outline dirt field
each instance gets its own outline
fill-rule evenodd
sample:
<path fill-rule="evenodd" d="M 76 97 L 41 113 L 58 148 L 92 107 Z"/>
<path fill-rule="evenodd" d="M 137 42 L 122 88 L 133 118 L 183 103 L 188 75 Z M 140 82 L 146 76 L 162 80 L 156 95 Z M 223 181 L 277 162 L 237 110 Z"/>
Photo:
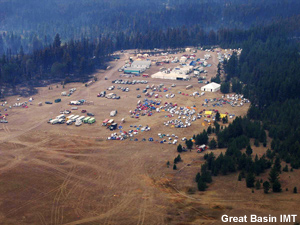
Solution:
<path fill-rule="evenodd" d="M 108 224 L 222 224 L 220 217 L 224 214 L 235 216 L 254 214 L 266 216 L 284 214 L 299 213 L 299 195 L 292 193 L 293 187 L 299 184 L 299 171 L 280 174 L 284 193 L 264 195 L 262 189 L 251 193 L 251 189 L 245 189 L 245 181 L 237 181 L 237 174 L 213 178 L 213 182 L 205 193 L 201 193 L 196 190 L 195 176 L 204 161 L 203 154 L 198 154 L 195 150 L 181 154 L 183 161 L 178 164 L 178 170 L 174 171 L 166 166 L 167 161 L 172 162 L 177 155 L 176 145 L 142 142 L 140 139 L 152 137 L 160 140 L 156 133 L 175 134 L 180 138 L 185 137 L 189 138 L 207 128 L 207 124 L 203 119 L 195 121 L 190 128 L 180 129 L 163 126 L 163 122 L 168 120 L 165 112 L 155 113 L 151 116 L 145 116 L 138 119 L 130 118 L 129 111 L 135 109 L 138 100 L 136 96 L 141 93 L 143 99 L 142 90 L 147 84 L 129 85 L 119 85 L 129 87 L 131 92 L 111 91 L 121 96 L 121 100 L 112 100 L 104 98 L 96 98 L 97 94 L 112 85 L 111 81 L 118 78 L 121 73 L 117 71 L 131 55 L 127 52 L 121 56 L 120 60 L 111 63 L 111 69 L 107 71 L 99 71 L 96 75 L 99 80 L 89 87 L 79 83 L 67 84 L 64 89 L 59 85 L 52 85 L 53 89 L 41 88 L 29 108 L 12 108 L 7 111 L 9 123 L 0 125 L 0 224 L 50 224 Z M 189 94 L 199 90 L 203 84 L 198 84 L 195 78 L 190 81 L 175 81 L 145 78 L 129 78 L 148 80 L 149 85 L 162 83 L 169 88 L 174 82 L 176 87 L 165 93 L 157 100 L 176 103 L 180 106 L 196 106 L 198 112 L 203 109 L 202 104 L 205 98 L 220 98 L 222 93 L 206 93 L 203 97 L 196 98 L 177 94 L 179 90 Z M 95 105 L 83 105 L 71 113 L 81 115 L 82 108 L 94 113 L 97 123 L 90 125 L 84 124 L 79 127 L 62 124 L 50 125 L 46 121 L 59 115 L 60 110 L 71 108 L 68 101 L 81 99 L 93 101 Z M 118 114 L 114 119 L 118 122 L 125 117 L 124 130 L 129 130 L 131 125 L 150 125 L 151 131 L 135 135 L 140 141 L 109 141 L 105 139 L 112 133 L 100 125 L 103 120 L 109 117 L 110 110 L 118 109 Z M 232 107 L 228 104 L 223 107 L 214 107 L 222 113 L 228 112 L 237 115 L 245 115 L 249 105 L 241 107 Z M 208 69 L 208 78 L 215 76 L 218 62 L 216 53 L 210 53 L 213 57 L 207 61 L 213 65 Z M 61 97 L 60 93 L 74 87 L 78 89 L 71 97 Z M 38 106 L 38 102 L 53 101 L 57 98 L 62 98 L 62 102 L 49 105 Z M 161 66 L 152 66 L 146 73 L 151 74 L 157 72 Z M 166 99 L 164 96 L 167 92 L 176 94 L 174 99 Z M 253 147 L 254 153 L 262 154 L 266 149 Z M 17 102 L 17 95 L 6 99 L 11 104 Z M 194 84 L 191 90 L 184 90 L 187 84 Z M 197 56 L 202 58 L 205 53 L 198 51 Z M 215 150 L 216 155 L 226 150 Z M 267 173 L 261 177 L 267 180 Z M 171 63 L 164 67 L 175 66 Z M 21 98 L 20 102 L 29 100 Z"/>

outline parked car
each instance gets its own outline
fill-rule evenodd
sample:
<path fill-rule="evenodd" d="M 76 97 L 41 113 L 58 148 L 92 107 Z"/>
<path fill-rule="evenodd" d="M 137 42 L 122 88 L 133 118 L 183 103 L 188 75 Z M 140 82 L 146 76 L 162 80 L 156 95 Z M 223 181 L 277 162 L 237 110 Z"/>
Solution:
<path fill-rule="evenodd" d="M 81 113 L 86 113 L 87 111 L 86 110 L 82 110 Z"/>
<path fill-rule="evenodd" d="M 94 116 L 94 114 L 92 113 L 87 113 L 87 116 Z"/>
<path fill-rule="evenodd" d="M 52 102 L 48 101 L 46 101 L 45 104 L 54 104 Z"/>

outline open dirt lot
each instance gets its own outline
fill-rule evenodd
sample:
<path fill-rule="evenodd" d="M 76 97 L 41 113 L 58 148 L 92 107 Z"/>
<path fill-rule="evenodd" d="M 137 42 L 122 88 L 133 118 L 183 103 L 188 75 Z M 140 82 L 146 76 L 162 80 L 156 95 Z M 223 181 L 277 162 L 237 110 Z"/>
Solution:
<path fill-rule="evenodd" d="M 0 125 L 0 224 L 50 224 L 138 224 L 221 224 L 220 215 L 227 214 L 233 216 L 255 214 L 267 216 L 272 215 L 299 213 L 299 196 L 292 193 L 292 188 L 298 184 L 299 170 L 280 175 L 284 191 L 280 194 L 264 195 L 261 189 L 252 194 L 250 189 L 245 189 L 245 181 L 237 182 L 237 174 L 216 178 L 205 193 L 196 192 L 195 174 L 200 170 L 204 154 L 198 154 L 195 150 L 181 154 L 183 161 L 178 164 L 178 170 L 174 171 L 166 166 L 167 161 L 173 162 L 176 152 L 176 145 L 142 142 L 141 138 L 150 138 L 159 139 L 156 133 L 175 134 L 180 138 L 185 137 L 189 138 L 207 128 L 207 123 L 202 119 L 195 122 L 188 128 L 179 129 L 163 126 L 163 122 L 168 120 L 166 111 L 137 119 L 129 117 L 129 110 L 135 109 L 138 100 L 136 96 L 141 94 L 147 84 L 129 85 L 119 85 L 129 87 L 131 92 L 111 91 L 121 96 L 121 100 L 112 100 L 104 98 L 97 98 L 97 94 L 112 85 L 111 81 L 119 78 L 121 73 L 117 71 L 130 56 L 129 52 L 121 55 L 121 59 L 111 63 L 111 69 L 107 71 L 99 71 L 96 75 L 99 80 L 89 87 L 79 83 L 67 84 L 64 89 L 59 85 L 52 85 L 53 89 L 41 88 L 29 108 L 14 108 L 7 110 L 9 123 Z M 219 92 L 207 93 L 201 97 L 179 96 L 178 91 L 190 94 L 201 89 L 202 84 L 198 84 L 195 78 L 190 81 L 175 81 L 146 78 L 129 78 L 148 80 L 148 85 L 164 83 L 169 88 L 174 82 L 177 86 L 165 93 L 157 100 L 176 103 L 180 106 L 196 106 L 198 112 L 203 109 L 202 104 L 205 98 L 219 98 L 223 95 Z M 81 115 L 82 108 L 94 113 L 97 123 L 90 125 L 84 124 L 78 127 L 61 124 L 51 125 L 46 122 L 59 114 L 60 110 L 71 108 L 68 101 L 81 99 L 93 101 L 95 105 L 83 105 L 71 113 Z M 118 109 L 118 114 L 114 118 L 118 123 L 125 117 L 124 130 L 129 130 L 131 125 L 150 125 L 151 131 L 134 136 L 140 141 L 109 141 L 105 139 L 112 133 L 100 125 L 102 121 L 109 116 L 110 110 Z M 245 115 L 249 106 L 233 107 L 227 104 L 223 107 L 214 107 L 222 113 L 228 112 L 237 115 Z M 210 53 L 213 57 L 207 61 L 213 65 L 207 69 L 209 78 L 216 74 L 218 60 L 215 53 Z M 60 92 L 74 87 L 78 89 L 71 97 L 60 97 Z M 38 102 L 53 101 L 57 98 L 62 98 L 62 102 L 49 105 L 38 106 Z M 152 66 L 146 73 L 151 74 L 158 71 L 160 67 Z M 167 92 L 176 94 L 175 98 L 167 100 L 164 96 Z M 253 147 L 255 153 L 262 154 L 266 149 Z M 10 103 L 16 103 L 17 95 L 6 99 Z M 191 90 L 184 90 L 187 84 L 194 84 Z M 204 52 L 198 51 L 197 56 L 203 58 Z M 224 150 L 215 150 L 217 155 Z M 261 178 L 267 180 L 267 174 Z"/>

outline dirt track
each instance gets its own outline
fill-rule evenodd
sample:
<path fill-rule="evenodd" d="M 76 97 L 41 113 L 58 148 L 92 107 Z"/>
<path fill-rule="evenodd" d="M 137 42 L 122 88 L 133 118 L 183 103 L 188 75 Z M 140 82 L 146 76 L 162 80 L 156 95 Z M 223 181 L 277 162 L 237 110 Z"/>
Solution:
<path fill-rule="evenodd" d="M 196 185 L 193 180 L 203 161 L 203 156 L 193 151 L 182 154 L 183 162 L 179 163 L 177 172 L 172 170 L 172 163 L 177 154 L 175 145 L 161 144 L 139 141 L 143 138 L 157 137 L 157 133 L 174 133 L 180 137 L 190 137 L 206 128 L 203 124 L 203 120 L 196 121 L 189 129 L 177 129 L 163 126 L 166 114 L 155 114 L 150 117 L 146 116 L 139 119 L 130 118 L 128 112 L 135 108 L 137 100 L 136 95 L 140 94 L 145 84 L 130 86 L 130 92 L 126 93 L 119 90 L 113 91 L 121 96 L 120 100 L 97 99 L 96 95 L 111 85 L 111 80 L 118 78 L 118 70 L 129 55 L 129 53 L 118 61 L 112 62 L 112 68 L 107 71 L 100 71 L 96 74 L 98 81 L 86 89 L 83 84 L 67 84 L 65 90 L 76 86 L 77 90 L 71 97 L 62 97 L 61 103 L 39 107 L 37 102 L 57 99 L 63 90 L 61 86 L 52 85 L 54 89 L 40 88 L 33 103 L 28 109 L 14 108 L 9 111 L 9 124 L 0 124 L 0 224 L 138 224 L 220 224 L 220 215 L 227 213 L 240 214 L 252 212 L 279 213 L 281 207 L 273 203 L 280 201 L 285 207 L 285 211 L 291 213 L 291 209 L 297 209 L 298 197 L 287 192 L 279 196 L 272 195 L 268 197 L 262 194 L 261 190 L 251 196 L 251 190 L 244 188 L 245 182 L 237 182 L 236 174 L 217 178 L 205 194 L 196 192 Z M 80 106 L 78 112 L 73 111 L 72 114 L 80 114 L 82 108 L 94 113 L 97 122 L 91 126 L 85 124 L 80 127 L 61 125 L 52 125 L 45 123 L 48 119 L 57 116 L 62 109 L 69 109 L 68 101 L 80 99 L 92 100 L 95 104 Z M 150 132 L 137 134 L 138 142 L 128 141 L 105 141 L 106 137 L 111 133 L 101 126 L 101 121 L 109 117 L 109 112 L 114 109 L 119 110 L 115 120 L 120 123 L 121 118 L 126 117 L 125 130 L 130 129 L 130 125 L 148 125 L 152 128 Z M 167 101 L 175 102 L 182 106 L 196 105 L 199 112 L 204 98 L 222 97 L 220 93 L 209 93 L 200 98 L 178 95 L 179 90 L 190 94 L 199 89 L 202 84 L 197 84 L 194 80 L 187 82 L 148 79 L 150 85 L 162 83 L 169 87 L 174 83 L 178 86 L 170 91 L 177 94 L 174 99 L 161 98 L 162 102 Z M 218 110 L 244 116 L 248 106 L 232 108 L 228 105 Z M 208 78 L 216 74 L 216 53 L 212 58 L 213 66 L 208 69 Z M 300 173 L 296 172 L 282 175 L 283 179 L 296 179 Z M 194 88 L 187 91 L 183 88 L 188 84 L 194 84 Z M 156 72 L 160 67 L 153 66 L 147 73 Z M 16 97 L 9 97 L 8 102 L 16 102 Z M 166 165 L 167 161 L 172 162 L 169 169 Z M 192 194 L 187 189 L 192 189 L 196 193 Z M 203 56 L 204 52 L 196 53 Z M 259 153 L 260 149 L 253 149 Z M 141 90 L 135 91 L 138 86 Z"/>

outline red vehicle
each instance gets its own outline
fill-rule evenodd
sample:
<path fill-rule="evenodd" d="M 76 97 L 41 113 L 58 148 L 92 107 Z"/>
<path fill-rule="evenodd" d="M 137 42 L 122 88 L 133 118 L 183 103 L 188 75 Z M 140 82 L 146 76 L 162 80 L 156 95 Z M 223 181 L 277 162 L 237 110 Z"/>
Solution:
<path fill-rule="evenodd" d="M 86 110 L 82 110 L 81 113 L 86 113 L 87 111 Z"/>
<path fill-rule="evenodd" d="M 143 77 L 148 78 L 150 76 L 147 74 L 143 74 Z"/>

